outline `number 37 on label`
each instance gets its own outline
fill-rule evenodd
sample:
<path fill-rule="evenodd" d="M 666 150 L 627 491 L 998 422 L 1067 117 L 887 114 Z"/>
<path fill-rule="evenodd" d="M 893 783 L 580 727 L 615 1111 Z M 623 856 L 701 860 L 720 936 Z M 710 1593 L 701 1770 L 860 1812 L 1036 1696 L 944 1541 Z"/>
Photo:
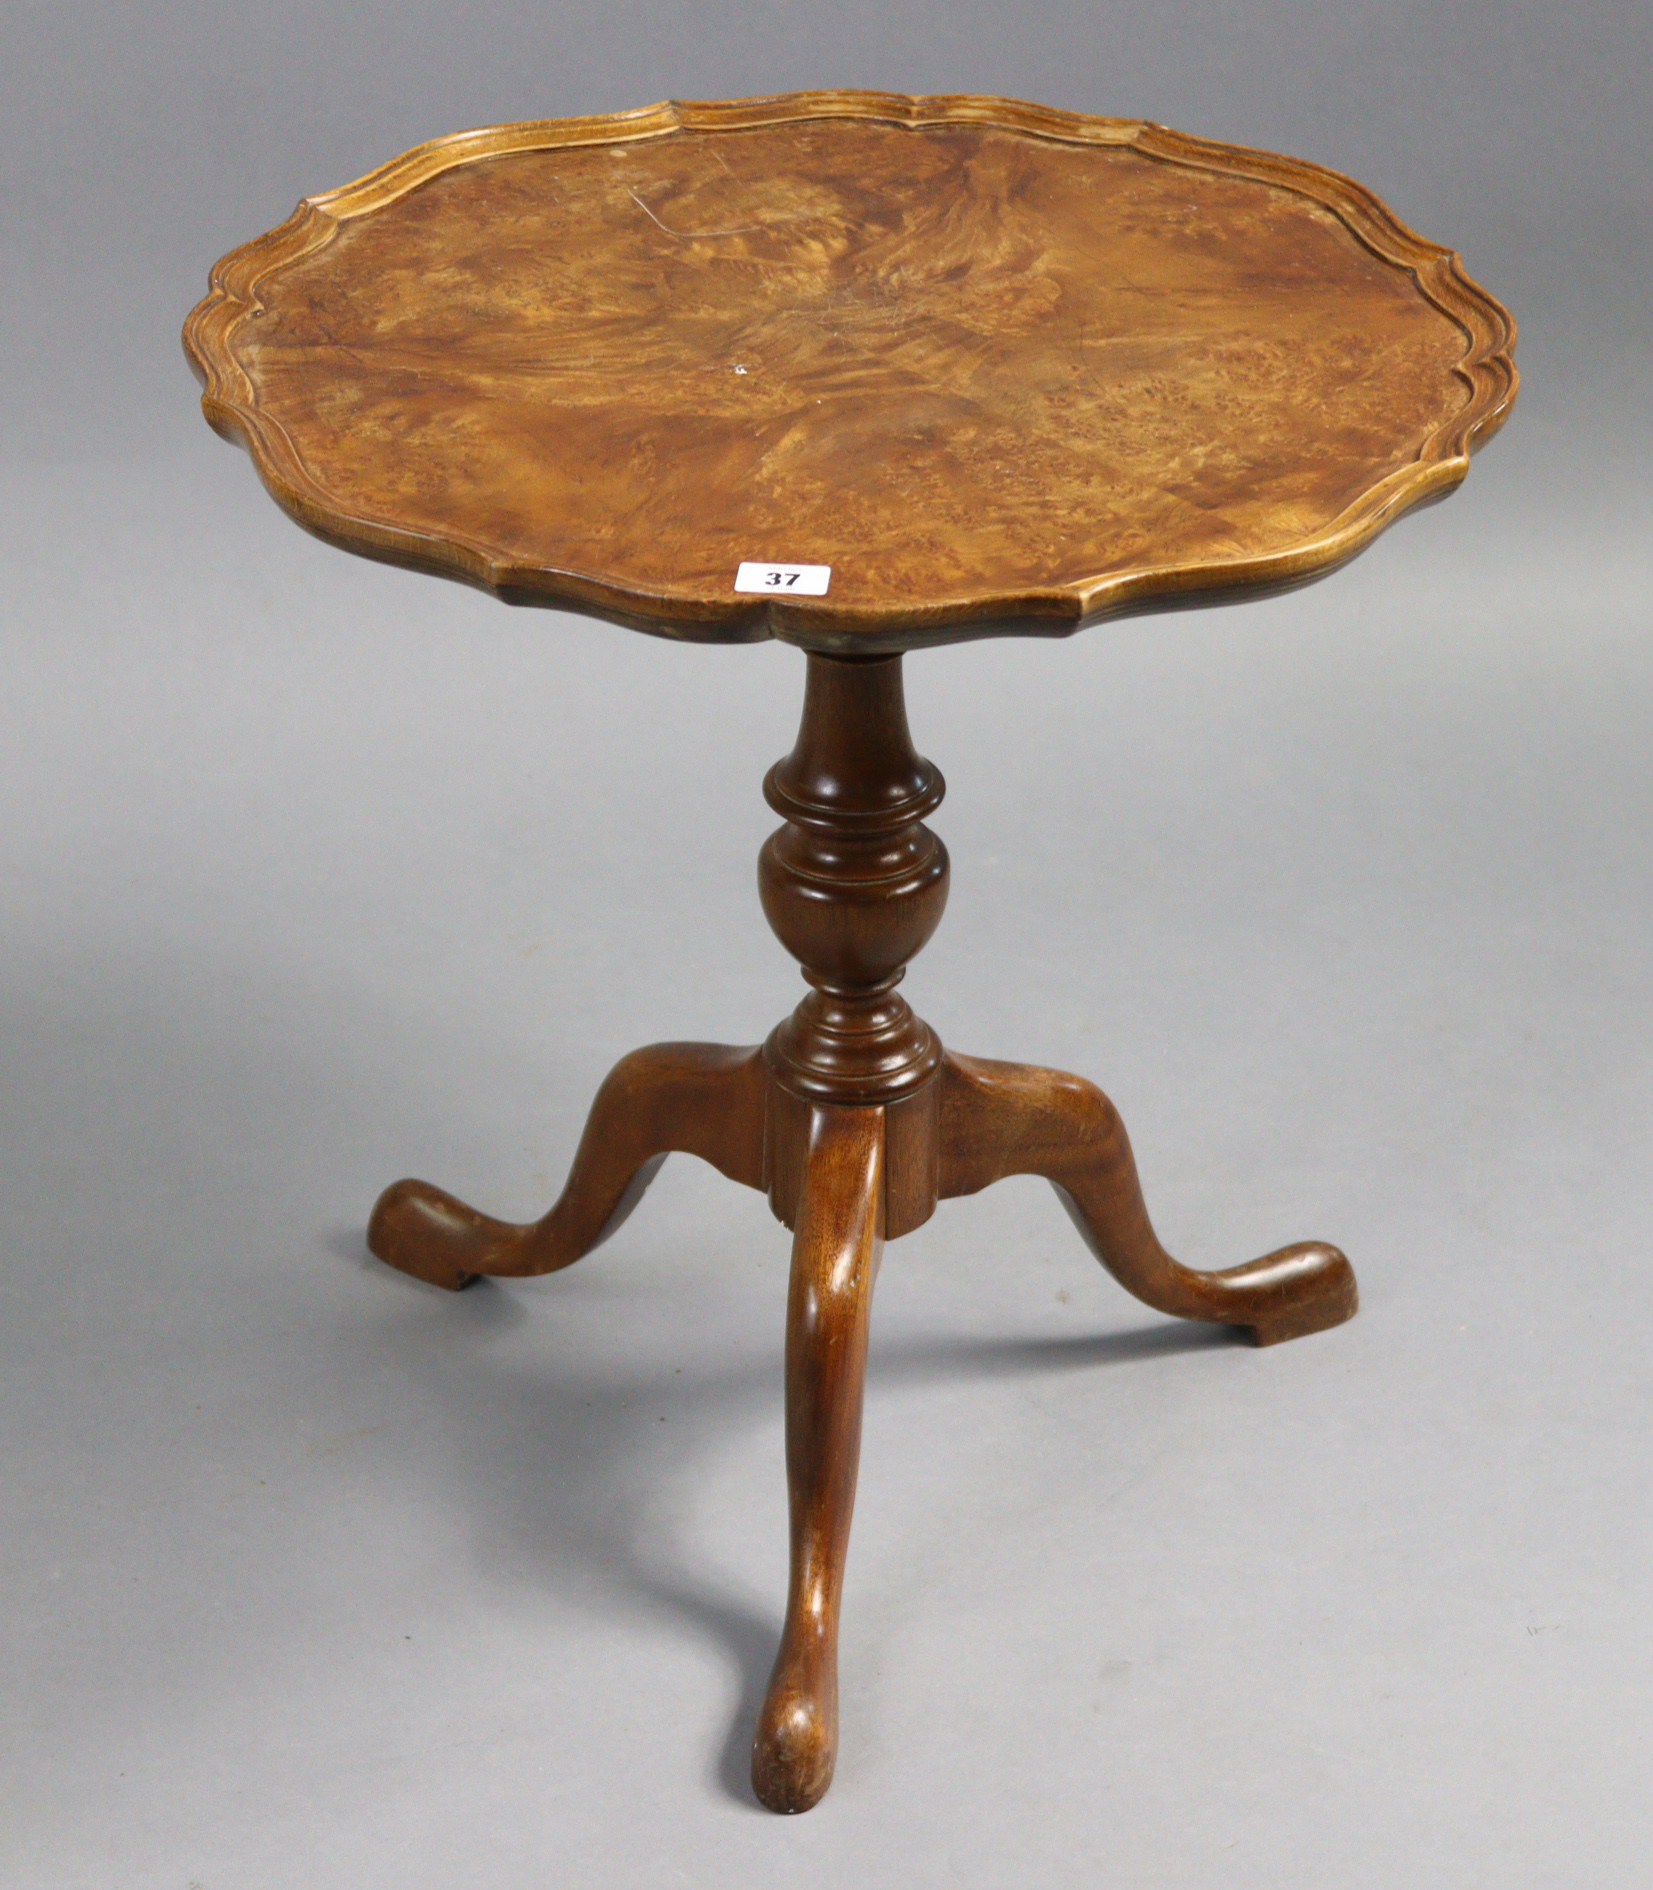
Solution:
<path fill-rule="evenodd" d="M 821 565 L 772 564 L 743 561 L 738 568 L 734 587 L 737 592 L 759 592 L 774 595 L 825 595 L 829 587 L 832 567 Z"/>

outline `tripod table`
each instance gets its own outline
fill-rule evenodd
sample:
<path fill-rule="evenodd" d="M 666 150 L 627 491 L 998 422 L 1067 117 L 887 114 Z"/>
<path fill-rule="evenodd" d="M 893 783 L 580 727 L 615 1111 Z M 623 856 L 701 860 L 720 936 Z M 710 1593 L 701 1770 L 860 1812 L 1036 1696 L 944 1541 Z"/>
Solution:
<path fill-rule="evenodd" d="M 1048 1176 L 1099 1259 L 1131 1293 L 1163 1313 L 1238 1326 L 1263 1345 L 1333 1327 L 1356 1310 L 1355 1276 L 1335 1246 L 1304 1242 L 1221 1272 L 1185 1269 L 1155 1239 L 1119 1115 L 1080 1077 L 946 1052 L 896 987 L 943 914 L 949 859 L 925 821 L 943 799 L 941 774 L 912 747 L 901 693 L 904 651 L 984 635 L 1065 635 L 1110 613 L 1275 589 L 1326 573 L 1411 506 L 1449 491 L 1513 403 L 1513 322 L 1445 250 L 1412 234 L 1366 189 L 1324 168 L 1162 129 L 991 98 L 825 92 L 504 126 L 438 139 L 323 197 L 221 261 L 184 334 L 212 425 L 248 447 L 273 497 L 302 524 L 345 549 L 470 581 L 510 602 L 584 611 L 656 635 L 710 642 L 784 639 L 808 657 L 801 730 L 764 789 L 782 824 L 759 856 L 760 899 L 811 990 L 760 1048 L 659 1044 L 624 1057 L 599 1090 L 562 1197 L 538 1223 L 507 1225 L 418 1180 L 397 1182 L 373 1209 L 368 1244 L 389 1264 L 442 1287 L 567 1267 L 621 1223 L 669 1151 L 689 1151 L 766 1195 L 794 1241 L 786 1336 L 786 1452 L 793 1525 L 784 1634 L 753 1745 L 755 1791 L 775 1811 L 807 1810 L 830 1784 L 837 1743 L 836 1625 L 856 1478 L 870 1303 L 881 1243 L 922 1225 L 938 1202 L 1021 1172 Z"/>

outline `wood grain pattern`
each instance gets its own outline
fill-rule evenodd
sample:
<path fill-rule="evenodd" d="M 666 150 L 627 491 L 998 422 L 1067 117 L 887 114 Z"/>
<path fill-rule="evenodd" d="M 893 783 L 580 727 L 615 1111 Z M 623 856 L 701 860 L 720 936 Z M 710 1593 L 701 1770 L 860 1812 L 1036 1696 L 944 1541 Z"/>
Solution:
<path fill-rule="evenodd" d="M 514 601 L 574 606 L 670 635 L 725 641 L 775 635 L 823 651 L 881 650 L 1010 630 L 1055 633 L 1152 600 L 1300 582 L 1348 557 L 1404 509 L 1453 485 L 1514 400 L 1513 322 L 1445 250 L 1412 234 L 1360 185 L 1311 164 L 1198 140 L 1141 122 L 1085 117 L 994 99 L 818 93 L 498 128 L 440 140 L 299 209 L 286 225 L 224 259 L 185 332 L 212 424 L 248 445 L 270 490 L 296 518 L 350 549 L 464 577 Z M 732 591 L 744 559 L 830 564 L 829 595 L 778 603 Z"/>

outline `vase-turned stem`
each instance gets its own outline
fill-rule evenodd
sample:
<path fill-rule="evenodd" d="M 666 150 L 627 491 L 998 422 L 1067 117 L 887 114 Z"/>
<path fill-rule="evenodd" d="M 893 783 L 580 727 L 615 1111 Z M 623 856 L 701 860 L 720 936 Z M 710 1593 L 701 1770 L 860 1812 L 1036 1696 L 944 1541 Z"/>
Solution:
<path fill-rule="evenodd" d="M 945 793 L 940 772 L 913 749 L 906 718 L 900 656 L 854 659 L 811 653 L 799 736 L 791 753 L 769 772 L 765 796 L 786 822 L 761 850 L 759 888 L 769 923 L 815 988 L 768 1042 L 775 1080 L 800 1098 L 862 1105 L 895 1102 L 930 1080 L 940 1065 L 940 1044 L 895 990 L 909 961 L 931 937 L 946 902 L 949 869 L 945 847 L 923 822 Z"/>

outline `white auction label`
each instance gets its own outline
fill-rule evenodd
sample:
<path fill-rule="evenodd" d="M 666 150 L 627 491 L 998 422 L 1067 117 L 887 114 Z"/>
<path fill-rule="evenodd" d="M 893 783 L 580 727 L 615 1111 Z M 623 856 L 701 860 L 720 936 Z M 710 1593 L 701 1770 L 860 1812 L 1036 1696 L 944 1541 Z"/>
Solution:
<path fill-rule="evenodd" d="M 734 587 L 736 591 L 786 595 L 825 595 L 829 589 L 831 566 L 776 564 L 742 562 L 738 568 Z"/>

